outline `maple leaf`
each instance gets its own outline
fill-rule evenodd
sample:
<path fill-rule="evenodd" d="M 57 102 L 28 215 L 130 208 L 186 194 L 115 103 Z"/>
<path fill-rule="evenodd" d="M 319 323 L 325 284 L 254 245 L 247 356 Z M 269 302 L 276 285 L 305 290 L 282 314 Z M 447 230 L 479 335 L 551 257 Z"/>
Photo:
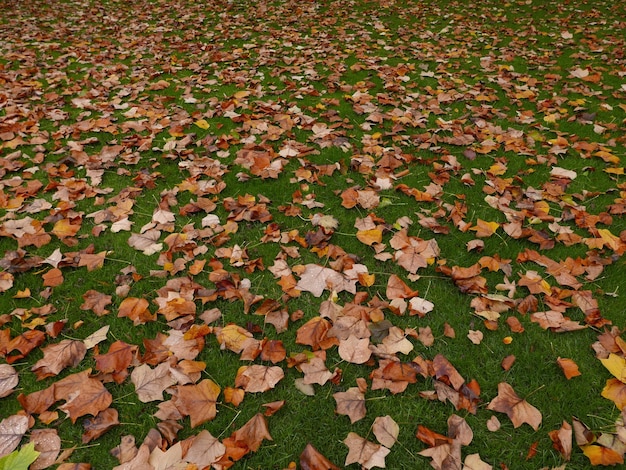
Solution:
<path fill-rule="evenodd" d="M 163 244 L 157 242 L 161 236 L 161 232 L 155 229 L 151 229 L 141 234 L 132 234 L 128 241 L 129 246 L 138 250 L 142 251 L 144 255 L 149 256 L 159 252 L 163 249 Z"/>
<path fill-rule="evenodd" d="M 350 432 L 343 442 L 348 447 L 349 451 L 345 461 L 344 465 L 349 465 L 353 463 L 359 463 L 363 468 L 368 469 L 376 467 L 385 468 L 385 457 L 389 454 L 390 450 L 383 446 L 366 440 L 354 432 Z"/>
<path fill-rule="evenodd" d="M 139 400 L 145 403 L 150 401 L 163 400 L 163 391 L 177 382 L 172 376 L 169 364 L 163 363 L 158 365 L 153 369 L 145 363 L 133 369 L 131 376 L 131 381 L 135 386 L 135 390 Z"/>
<path fill-rule="evenodd" d="M 356 281 L 348 278 L 335 270 L 315 264 L 307 264 L 296 286 L 299 290 L 312 293 L 316 297 L 320 297 L 325 289 L 337 292 L 346 291 L 353 294 L 356 294 Z"/>
<path fill-rule="evenodd" d="M 347 415 L 350 419 L 351 423 L 358 421 L 366 416 L 365 398 L 364 394 L 358 387 L 350 387 L 347 391 L 334 393 L 333 396 L 337 403 L 336 412 L 339 414 Z"/>
<path fill-rule="evenodd" d="M 300 364 L 300 370 L 304 373 L 303 382 L 305 385 L 316 384 L 323 385 L 333 377 L 333 373 L 329 371 L 323 359 L 317 356 L 312 358 L 307 362 Z"/>
<path fill-rule="evenodd" d="M 327 349 L 339 343 L 336 337 L 328 337 L 328 331 L 332 328 L 332 324 L 327 320 L 319 316 L 313 318 L 300 327 L 297 331 L 296 343 L 311 346 L 314 350 L 321 349 Z"/>
<path fill-rule="evenodd" d="M 284 372 L 282 368 L 277 366 L 267 366 L 255 364 L 250 366 L 242 366 L 238 371 L 235 381 L 235 385 L 242 388 L 248 393 L 264 392 L 274 388 L 278 382 L 284 378 Z"/>
<path fill-rule="evenodd" d="M 107 374 L 112 374 L 113 380 L 117 383 L 122 383 L 128 375 L 127 369 L 135 357 L 137 352 L 137 346 L 128 344 L 122 341 L 114 341 L 106 354 L 96 354 L 94 358 L 96 362 L 96 368 L 101 372 Z"/>
<path fill-rule="evenodd" d="M 612 378 L 607 380 L 606 384 L 601 393 L 603 397 L 613 401 L 619 410 L 624 410 L 626 407 L 626 383 L 617 379 Z"/>
<path fill-rule="evenodd" d="M 58 375 L 61 371 L 67 367 L 75 367 L 80 363 L 85 356 L 87 349 L 85 345 L 82 341 L 72 340 L 62 340 L 61 342 L 47 346 L 41 350 L 44 352 L 44 357 L 35 363 L 31 369 L 35 374 L 39 380 L 49 377 Z"/>
<path fill-rule="evenodd" d="M 498 395 L 489 404 L 487 409 L 504 413 L 508 415 L 516 429 L 524 423 L 529 424 L 537 432 L 542 420 L 542 415 L 536 408 L 518 396 L 510 385 L 505 382 L 498 383 Z"/>
<path fill-rule="evenodd" d="M 121 302 L 118 311 L 118 317 L 127 317 L 132 320 L 135 326 L 143 324 L 147 322 L 156 320 L 156 314 L 152 314 L 148 309 L 149 303 L 147 300 L 142 298 L 128 297 Z"/>
<path fill-rule="evenodd" d="M 99 380 L 89 377 L 91 370 L 89 369 L 78 373 L 70 375 L 60 380 L 54 384 L 54 396 L 55 400 L 65 400 L 65 403 L 58 408 L 64 411 L 69 416 L 74 424 L 79 417 L 89 414 L 95 416 L 100 412 L 108 408 L 112 402 L 112 395 Z"/>
<path fill-rule="evenodd" d="M 191 444 L 182 457 L 188 462 L 196 465 L 200 468 L 208 467 L 219 460 L 224 454 L 226 450 L 225 446 L 207 430 L 203 430 L 191 439 Z"/>
<path fill-rule="evenodd" d="M 341 358 L 346 361 L 351 363 L 362 364 L 368 361 L 372 352 L 369 348 L 370 343 L 369 338 L 359 338 L 354 335 L 349 335 L 348 338 L 339 342 L 338 352 Z"/>
<path fill-rule="evenodd" d="M 185 416 L 189 416 L 191 420 L 191 426 L 194 427 L 214 419 L 217 413 L 217 399 L 222 389 L 210 379 L 204 379 L 199 384 L 181 385 L 177 386 L 174 398 L 174 403 L 177 409 Z"/>
<path fill-rule="evenodd" d="M 302 470 L 341 470 L 331 462 L 309 443 L 308 443 L 299 458 L 299 463 Z"/>
<path fill-rule="evenodd" d="M 239 445 L 243 444 L 248 449 L 254 452 L 258 450 L 261 445 L 263 440 L 273 440 L 269 432 L 266 419 L 262 414 L 258 413 L 253 417 L 240 428 L 232 434 L 231 438 Z"/>
<path fill-rule="evenodd" d="M 603 465 L 607 466 L 610 465 L 623 464 L 624 460 L 623 455 L 613 449 L 594 444 L 590 444 L 581 447 L 584 453 L 589 459 L 591 465 Z"/>
<path fill-rule="evenodd" d="M 82 297 L 84 301 L 82 305 L 80 306 L 81 310 L 92 310 L 96 315 L 101 316 L 111 312 L 105 308 L 112 303 L 112 296 L 105 294 L 99 292 L 94 290 L 88 290 Z"/>
<path fill-rule="evenodd" d="M 45 273 L 42 277 L 43 281 L 45 282 L 42 284 L 46 287 L 55 287 L 61 285 L 64 281 L 63 275 L 60 269 L 56 268 L 52 268 L 51 270 Z"/>

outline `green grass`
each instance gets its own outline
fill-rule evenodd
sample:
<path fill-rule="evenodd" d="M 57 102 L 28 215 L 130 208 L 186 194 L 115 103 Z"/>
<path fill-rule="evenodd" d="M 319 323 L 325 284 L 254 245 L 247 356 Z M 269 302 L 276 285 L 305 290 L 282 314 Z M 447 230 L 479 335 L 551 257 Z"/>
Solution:
<path fill-rule="evenodd" d="M 567 302 L 571 297 L 540 264 L 517 259 L 527 249 L 555 260 L 598 258 L 608 264 L 595 280 L 576 277 L 597 301 L 602 316 L 622 330 L 626 322 L 623 280 L 626 222 L 621 214 L 605 215 L 624 198 L 624 41 L 620 22 L 625 6 L 611 2 L 476 2 L 328 1 L 309 3 L 280 1 L 188 2 L 20 2 L 0 1 L 4 14 L 0 20 L 0 272 L 13 275 L 13 284 L 0 293 L 0 328 L 11 337 L 64 320 L 65 329 L 13 364 L 19 375 L 19 386 L 0 401 L 0 420 L 21 412 L 17 396 L 45 389 L 63 377 L 89 369 L 97 377 L 94 349 L 76 366 L 39 382 L 31 369 L 44 355 L 41 349 L 65 339 L 82 340 L 105 324 L 111 329 L 98 351 L 101 355 L 117 340 L 138 346 L 137 368 L 149 341 L 182 326 L 168 325 L 164 315 L 141 326 L 117 315 L 124 296 L 147 299 L 156 313 L 158 292 L 171 279 L 188 278 L 210 291 L 218 287 L 209 278 L 217 249 L 239 246 L 261 263 L 253 271 L 218 258 L 232 277 L 249 284 L 251 293 L 278 301 L 290 313 L 303 311 L 282 334 L 236 299 L 202 300 L 199 293 L 191 294 L 197 311 L 188 321 L 200 325 L 202 312 L 217 307 L 223 315 L 211 327 L 235 323 L 254 332 L 257 339 L 281 339 L 289 355 L 312 349 L 296 342 L 297 332 L 331 295 L 287 297 L 269 269 L 285 251 L 298 249 L 298 256 L 285 258 L 291 268 L 312 263 L 331 267 L 334 260 L 318 252 L 326 242 L 339 247 L 376 275 L 372 286 L 356 285 L 368 302 L 386 301 L 387 280 L 395 273 L 436 307 L 422 318 L 384 311 L 385 319 L 402 329 L 431 327 L 436 342 L 428 347 L 409 336 L 414 348 L 402 361 L 444 355 L 467 381 L 475 379 L 482 389 L 476 414 L 421 396 L 436 387 L 434 377 L 421 378 L 397 396 L 386 390 L 366 391 L 366 417 L 354 423 L 336 412 L 333 395 L 366 380 L 379 365 L 346 363 L 334 347 L 327 351 L 326 367 L 342 369 L 341 381 L 315 386 L 315 396 L 304 396 L 293 384 L 303 374 L 282 360 L 285 378 L 265 393 L 248 393 L 238 408 L 219 397 L 217 418 L 196 428 L 184 417 L 176 441 L 197 435 L 204 428 L 223 441 L 272 401 L 285 400 L 285 406 L 267 420 L 272 439 L 236 463 L 234 469 L 283 469 L 296 462 L 308 442 L 340 467 L 349 453 L 343 441 L 351 431 L 375 442 L 371 427 L 376 417 L 389 415 L 400 425 L 399 439 L 386 459 L 387 468 L 426 468 L 430 461 L 416 454 L 427 447 L 415 437 L 418 424 L 446 435 L 448 418 L 455 413 L 465 418 L 475 436 L 462 455 L 477 453 L 493 467 L 529 468 L 555 467 L 566 463 L 547 435 L 575 416 L 596 432 L 614 433 L 619 410 L 600 394 L 610 375 L 590 348 L 604 328 L 591 327 L 568 333 L 548 332 L 512 307 L 490 329 L 473 309 L 477 293 L 463 293 L 445 273 L 445 268 L 474 266 L 485 255 L 511 259 L 509 280 L 518 282 L 528 270 L 537 271 Z M 28 442 L 32 429 L 58 428 L 62 450 L 76 447 L 67 461 L 111 469 L 120 463 L 109 453 L 125 435 L 133 435 L 138 445 L 159 423 L 157 402 L 141 403 L 129 378 L 120 384 L 104 382 L 122 423 L 88 444 L 81 443 L 84 415 L 74 423 L 62 412 L 49 424 L 37 417 L 20 444 Z M 481 220 L 505 225 L 509 211 L 527 210 L 522 226 L 556 237 L 550 222 L 531 216 L 532 204 L 544 200 L 558 224 L 589 240 L 602 234 L 574 220 L 572 207 L 602 219 L 595 226 L 620 238 L 615 249 L 557 242 L 546 250 L 527 237 L 511 238 L 500 226 L 479 252 L 465 249 L 477 233 L 455 226 L 454 207 L 464 205 L 463 221 L 473 227 Z M 380 219 L 387 253 L 401 217 L 411 218 L 408 235 L 437 241 L 442 254 L 413 280 L 395 261 L 374 259 L 374 249 L 358 241 L 355 222 L 372 214 Z M 182 210 L 202 197 L 212 200 L 221 225 L 230 217 L 223 201 L 249 195 L 266 203 L 272 221 L 242 220 L 228 236 L 202 233 L 205 211 Z M 20 273 L 8 264 L 20 246 L 10 224 L 27 216 L 40 221 L 52 240 L 42 246 L 24 245 L 24 259 L 47 258 L 60 249 L 64 283 L 46 290 L 43 276 L 53 267 L 41 261 Z M 188 246 L 169 255 L 186 265 L 176 274 L 164 272 L 168 246 L 148 256 L 128 245 L 128 238 L 152 222 L 157 207 L 175 213 L 173 224 L 162 227 L 161 242 L 171 233 L 187 233 Z M 516 428 L 506 416 L 486 409 L 503 381 L 542 412 L 543 423 L 537 432 L 526 425 Z M 200 376 L 233 388 L 238 367 L 251 364 L 221 347 L 212 332 L 196 358 L 207 366 Z M 310 147 L 311 153 L 286 159 L 275 179 L 255 175 L 236 159 L 252 146 L 279 154 L 288 139 Z M 381 177 L 393 175 L 392 188 L 377 191 L 382 203 L 371 208 L 344 208 L 340 195 L 346 188 L 368 189 Z M 118 195 L 130 189 L 132 229 L 112 232 L 113 219 L 95 220 L 96 211 L 117 210 Z M 81 309 L 84 294 L 91 289 L 113 296 L 108 316 Z M 318 249 L 311 217 L 317 213 L 334 217 L 339 227 Z M 90 272 L 73 261 L 93 244 L 94 253 L 108 252 L 102 268 Z M 76 236 L 62 239 L 53 234 L 56 221 L 67 218 L 81 221 Z M 262 240 L 271 222 L 283 234 L 293 231 L 310 242 Z M 441 190 L 430 202 L 419 201 L 397 189 L 399 185 L 426 192 L 435 182 Z M 556 363 L 558 357 L 574 359 L 582 375 L 567 381 Z M 482 270 L 489 294 L 497 294 L 506 272 Z M 575 444 L 569 467 L 588 468 L 589 460 Z M 570 182 L 551 181 L 554 166 L 577 172 Z M 421 217 L 434 217 L 449 233 L 436 233 L 419 223 Z M 225 183 L 222 191 L 201 193 L 189 188 L 194 184 Z M 223 175 L 197 167 L 211 158 L 223 166 Z M 123 145 L 115 159 L 101 160 L 103 147 Z M 569 305 L 564 314 L 581 323 L 586 319 L 580 309 Z M 517 317 L 526 331 L 512 334 L 505 318 Z M 400 166 L 386 171 L 380 159 L 395 154 Z M 483 331 L 483 341 L 476 346 L 466 337 L 470 329 Z M 316 137 L 320 123 L 330 127 L 334 141 Z M 503 426 L 496 432 L 487 431 L 487 421 L 495 414 Z M 537 293 L 538 311 L 552 309 L 549 298 Z M 28 209 L 35 200 L 46 200 L 51 207 L 32 213 Z M 510 354 L 518 359 L 506 372 L 500 362 Z M 207 260 L 201 273 L 189 271 L 195 260 Z M 332 176 L 323 175 L 321 165 L 339 164 Z M 528 289 L 518 285 L 513 302 L 528 296 Z M 337 302 L 345 306 L 355 297 L 340 291 Z M 589 69 L 590 79 L 570 75 L 577 69 Z M 32 179 L 42 182 L 40 191 L 28 192 Z M 455 339 L 443 335 L 445 323 L 456 331 Z M 34 309 L 49 305 L 55 308 L 44 317 Z M 460 134 L 474 138 L 462 144 L 450 139 Z M 616 158 L 606 163 L 598 150 L 606 150 Z M 104 169 L 99 184 L 90 175 Z M 6 356 L 6 345 L 0 341 L 0 355 Z M 537 455 L 526 459 L 533 444 Z M 307 199 L 323 205 L 306 207 Z M 292 204 L 300 213 L 285 212 Z M 195 124 L 205 118 L 210 127 Z"/>

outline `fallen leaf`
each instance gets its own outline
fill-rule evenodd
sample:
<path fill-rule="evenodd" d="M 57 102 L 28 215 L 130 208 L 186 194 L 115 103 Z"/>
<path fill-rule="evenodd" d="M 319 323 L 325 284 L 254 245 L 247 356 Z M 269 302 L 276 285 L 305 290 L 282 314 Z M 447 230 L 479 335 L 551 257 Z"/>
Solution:
<path fill-rule="evenodd" d="M 491 401 L 487 407 L 487 409 L 504 413 L 508 415 L 516 429 L 524 423 L 529 424 L 536 432 L 542 421 L 542 415 L 538 410 L 523 399 L 519 398 L 511 386 L 505 382 L 498 383 L 498 396 Z"/>
<path fill-rule="evenodd" d="M 339 468 L 331 462 L 309 443 L 308 443 L 299 458 L 299 463 L 302 470 L 339 470 Z"/>
<path fill-rule="evenodd" d="M 390 449 L 397 441 L 400 429 L 397 423 L 388 415 L 381 417 L 376 417 L 372 426 L 372 431 L 380 444 Z"/>
<path fill-rule="evenodd" d="M 581 375 L 577 365 L 573 360 L 569 359 L 561 358 L 557 358 L 557 363 L 563 372 L 563 373 L 568 380 L 574 377 Z"/>
<path fill-rule="evenodd" d="M 350 387 L 347 391 L 334 393 L 333 396 L 336 402 L 336 412 L 339 414 L 345 415 L 349 417 L 352 424 L 364 418 L 366 414 L 365 397 L 362 391 L 356 387 Z"/>
<path fill-rule="evenodd" d="M 344 465 L 349 465 L 353 463 L 359 463 L 363 468 L 368 469 L 376 467 L 381 468 L 385 468 L 385 457 L 389 454 L 390 450 L 383 446 L 370 442 L 351 431 L 343 442 L 348 447 L 349 451 L 345 461 Z"/>

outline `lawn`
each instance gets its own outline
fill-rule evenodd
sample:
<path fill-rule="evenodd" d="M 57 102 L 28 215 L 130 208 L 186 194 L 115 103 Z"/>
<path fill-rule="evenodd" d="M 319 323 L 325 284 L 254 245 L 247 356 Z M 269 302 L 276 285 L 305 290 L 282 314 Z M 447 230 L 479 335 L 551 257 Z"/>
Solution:
<path fill-rule="evenodd" d="M 626 240 L 626 70 L 625 5 L 612 1 L 317 1 L 0 1 L 0 344 L 0 469 L 291 469 L 378 468 L 495 469 L 582 468 L 623 463 L 626 452 L 626 305 L 624 287 Z"/>

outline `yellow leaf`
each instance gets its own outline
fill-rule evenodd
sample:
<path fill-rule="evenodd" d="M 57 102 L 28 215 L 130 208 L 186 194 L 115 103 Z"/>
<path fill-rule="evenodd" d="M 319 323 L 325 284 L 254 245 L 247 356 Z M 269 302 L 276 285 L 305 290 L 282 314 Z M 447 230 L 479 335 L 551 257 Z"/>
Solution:
<path fill-rule="evenodd" d="M 28 298 L 31 296 L 31 292 L 29 288 L 27 288 L 23 290 L 20 290 L 12 297 L 17 299 Z"/>
<path fill-rule="evenodd" d="M 612 353 L 605 359 L 599 359 L 602 363 L 612 375 L 622 382 L 626 384 L 626 360 L 625 358 Z"/>
<path fill-rule="evenodd" d="M 591 465 L 612 465 L 625 462 L 620 454 L 613 450 L 605 447 L 593 444 L 581 446 L 583 453 L 589 458 Z"/>
<path fill-rule="evenodd" d="M 370 246 L 375 243 L 382 243 L 382 231 L 376 227 L 375 229 L 363 230 L 359 230 L 356 235 L 358 240 L 367 245 Z"/>
<path fill-rule="evenodd" d="M 603 397 L 613 401 L 618 408 L 618 409 L 623 410 L 626 408 L 626 384 L 616 379 L 612 378 L 606 381 L 607 382 L 601 394 Z"/>
<path fill-rule="evenodd" d="M 204 130 L 208 129 L 210 126 L 210 125 L 205 119 L 196 120 L 194 124 L 198 127 Z"/>
<path fill-rule="evenodd" d="M 604 244 L 608 246 L 615 251 L 619 250 L 621 243 L 621 239 L 613 234 L 607 229 L 598 229 L 598 233 L 604 242 Z"/>
<path fill-rule="evenodd" d="M 605 168 L 604 171 L 605 172 L 609 174 L 622 175 L 624 175 L 624 167 L 618 167 L 614 168 Z"/>

